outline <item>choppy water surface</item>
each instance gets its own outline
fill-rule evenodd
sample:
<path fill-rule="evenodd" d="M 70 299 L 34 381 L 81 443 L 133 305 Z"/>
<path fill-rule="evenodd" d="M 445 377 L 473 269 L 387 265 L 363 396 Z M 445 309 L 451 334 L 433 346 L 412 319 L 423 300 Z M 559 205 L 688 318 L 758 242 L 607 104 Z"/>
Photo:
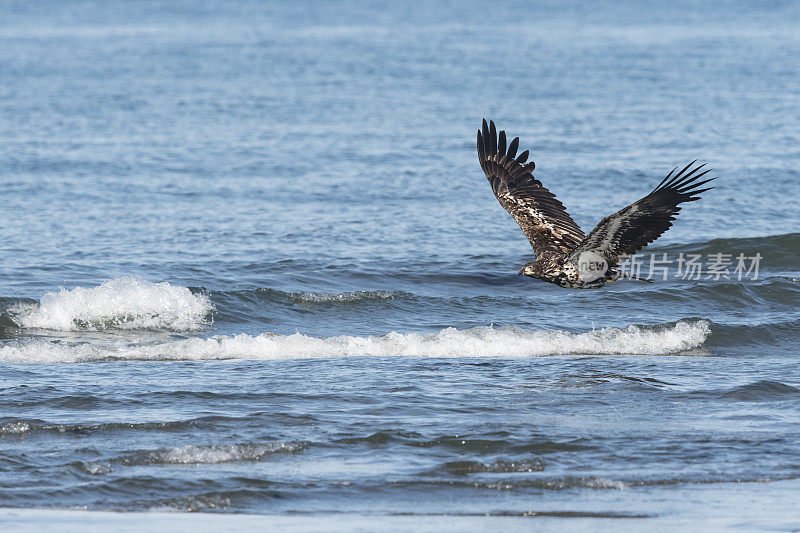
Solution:
<path fill-rule="evenodd" d="M 800 294 L 798 53 L 796 4 L 643 5 L 633 11 L 625 4 L 382 5 L 309 3 L 295 8 L 263 3 L 7 3 L 0 14 L 0 177 L 3 237 L 0 257 L 0 507 L 141 511 L 205 511 L 267 514 L 289 529 L 297 517 L 374 529 L 392 515 L 400 528 L 567 527 L 673 523 L 700 518 L 715 526 L 796 526 L 800 520 L 791 506 L 800 480 L 798 335 Z M 535 149 L 536 173 L 588 231 L 599 219 L 647 193 L 671 167 L 698 157 L 715 168 L 717 188 L 684 209 L 675 227 L 651 248 L 660 255 L 762 255 L 757 279 L 679 279 L 675 263 L 653 284 L 620 281 L 599 291 L 568 291 L 515 274 L 531 258 L 525 238 L 493 197 L 474 155 L 474 132 L 485 115 Z M 750 500 L 760 502 L 750 514 L 741 511 Z"/>

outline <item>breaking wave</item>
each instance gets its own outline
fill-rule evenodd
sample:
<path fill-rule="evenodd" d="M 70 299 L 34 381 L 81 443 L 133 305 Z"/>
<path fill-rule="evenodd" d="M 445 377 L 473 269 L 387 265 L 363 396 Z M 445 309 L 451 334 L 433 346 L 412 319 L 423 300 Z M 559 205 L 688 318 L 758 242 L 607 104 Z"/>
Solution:
<path fill-rule="evenodd" d="M 129 466 L 134 466 L 156 464 L 212 464 L 234 462 L 259 461 L 276 454 L 290 454 L 302 451 L 307 446 L 303 443 L 289 442 L 275 442 L 273 443 L 250 443 L 219 445 L 189 445 L 180 447 L 138 451 L 127 454 L 114 459 L 109 462 Z"/>
<path fill-rule="evenodd" d="M 79 462 L 76 466 L 82 471 L 91 475 L 104 475 L 115 471 L 115 466 L 186 465 L 212 464 L 239 462 L 254 462 L 261 461 L 278 454 L 291 454 L 299 452 L 306 448 L 306 444 L 291 442 L 275 442 L 266 444 L 250 443 L 219 445 L 190 445 L 173 448 L 165 448 L 154 450 L 142 450 L 133 452 L 105 461 Z"/>
<path fill-rule="evenodd" d="M 104 282 L 97 287 L 87 288 L 79 287 L 69 290 L 63 289 L 59 292 L 46 294 L 39 303 L 21 302 L 9 309 L 8 314 L 18 327 L 65 331 L 101 331 L 113 329 L 133 330 L 140 329 L 156 329 L 172 331 L 194 331 L 207 327 L 214 307 L 207 295 L 194 293 L 185 287 L 171 285 L 167 282 L 155 283 L 131 277 L 124 277 Z"/>
<path fill-rule="evenodd" d="M 392 300 L 399 296 L 411 296 L 400 291 L 351 291 L 340 293 L 306 292 L 286 292 L 265 288 L 255 290 L 258 294 L 263 295 L 277 299 L 295 303 L 311 303 L 315 304 L 338 303 L 377 302 Z"/>
<path fill-rule="evenodd" d="M 574 333 L 558 330 L 527 330 L 512 326 L 499 328 L 479 327 L 463 330 L 448 328 L 428 334 L 394 332 L 380 336 L 345 336 L 318 338 L 298 333 L 286 336 L 273 334 L 224 336 L 185 339 L 149 344 L 82 344 L 58 343 L 38 340 L 9 343 L 0 348 L 0 361 L 53 363 L 107 360 L 206 360 L 229 359 L 277 359 L 361 356 L 466 357 L 491 357 L 506 358 L 565 355 L 653 355 L 681 353 L 700 348 L 711 333 L 707 320 L 683 320 L 673 323 L 654 326 L 631 325 L 625 328 L 605 328 L 582 333 Z"/>
<path fill-rule="evenodd" d="M 446 473 L 462 476 L 479 473 L 503 474 L 510 473 L 525 473 L 540 472 L 544 470 L 544 462 L 538 458 L 529 459 L 507 460 L 499 459 L 492 462 L 484 462 L 472 460 L 461 460 L 448 462 L 441 466 L 440 470 Z"/>

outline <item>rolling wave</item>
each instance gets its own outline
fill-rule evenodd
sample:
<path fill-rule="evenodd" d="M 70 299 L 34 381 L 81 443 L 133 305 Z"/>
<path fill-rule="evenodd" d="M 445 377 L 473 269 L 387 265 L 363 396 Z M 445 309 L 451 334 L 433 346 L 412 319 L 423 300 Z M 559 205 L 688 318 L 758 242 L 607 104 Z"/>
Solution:
<path fill-rule="evenodd" d="M 691 394 L 696 397 L 719 398 L 741 401 L 752 401 L 756 402 L 773 401 L 778 401 L 800 397 L 800 389 L 774 380 L 759 380 L 754 382 L 741 385 L 729 389 L 705 391 L 697 391 Z"/>
<path fill-rule="evenodd" d="M 436 471 L 461 476 L 479 473 L 504 474 L 511 473 L 530 473 L 543 471 L 545 467 L 544 462 L 539 458 L 523 458 L 514 460 L 498 459 L 490 462 L 471 460 L 450 461 L 442 465 Z"/>
<path fill-rule="evenodd" d="M 207 295 L 194 293 L 185 287 L 175 286 L 166 282 L 155 283 L 131 277 L 124 277 L 104 282 L 97 287 L 87 288 L 79 287 L 69 290 L 63 289 L 59 292 L 46 294 L 39 303 L 30 300 L 18 302 L 7 310 L 6 315 L 19 327 L 27 329 L 43 329 L 61 331 L 101 331 L 113 329 L 131 330 L 154 329 L 179 332 L 200 330 L 208 326 L 213 306 Z"/>
<path fill-rule="evenodd" d="M 652 355 L 681 353 L 701 347 L 711 332 L 706 320 L 683 320 L 673 323 L 654 326 L 631 325 L 626 328 L 605 328 L 582 333 L 574 333 L 558 330 L 527 330 L 512 326 L 500 328 L 480 327 L 463 330 L 448 328 L 429 334 L 391 332 L 381 336 L 341 336 L 325 338 L 312 337 L 298 333 L 286 336 L 273 334 L 224 336 L 175 340 L 153 344 L 128 344 L 118 343 L 109 345 L 57 343 L 39 340 L 32 340 L 5 344 L 0 350 L 0 361 L 15 362 L 62 363 L 113 360 L 184 360 L 316 358 L 358 356 L 465 357 L 493 357 L 506 358 L 563 355 Z"/>
<path fill-rule="evenodd" d="M 378 302 L 395 299 L 397 297 L 404 297 L 413 295 L 399 291 L 384 291 L 380 290 L 374 291 L 350 291 L 339 293 L 307 292 L 285 292 L 266 288 L 256 289 L 257 293 L 279 300 L 298 303 L 312 303 L 316 304 L 335 303 Z"/>
<path fill-rule="evenodd" d="M 497 275 L 497 256 L 475 257 L 469 269 L 442 262 L 406 264 L 393 270 L 391 280 L 384 279 L 386 265 L 364 278 L 370 280 L 380 271 L 381 281 L 403 290 L 348 290 L 339 292 L 305 291 L 288 292 L 269 287 L 213 291 L 197 290 L 165 282 L 155 283 L 131 277 L 113 279 L 94 287 L 66 289 L 45 294 L 40 301 L 27 298 L 0 298 L 0 330 L 15 336 L 22 330 L 43 330 L 67 332 L 157 331 L 172 333 L 205 331 L 216 321 L 222 324 L 247 324 L 258 332 L 266 322 L 271 328 L 286 321 L 288 311 L 296 317 L 309 312 L 324 313 L 336 320 L 344 319 L 341 313 L 379 313 L 388 309 L 416 314 L 430 310 L 433 323 L 443 310 L 463 310 L 485 314 L 489 319 L 508 323 L 507 310 L 539 309 L 542 304 L 559 305 L 574 295 L 536 286 L 524 290 L 506 289 L 505 284 L 517 282 Z M 735 305 L 767 310 L 781 315 L 780 320 L 796 320 L 795 305 L 800 297 L 800 278 L 797 267 L 800 250 L 800 233 L 736 239 L 717 239 L 704 242 L 653 247 L 653 253 L 687 252 L 708 255 L 716 253 L 743 253 L 749 256 L 759 253 L 764 257 L 759 280 L 670 280 L 647 286 L 633 285 L 603 292 L 601 299 L 626 305 L 633 303 L 645 309 L 655 304 L 680 304 L 685 311 L 678 316 L 701 315 L 700 308 L 710 303 L 720 310 Z M 339 270 L 345 277 L 343 284 L 363 266 L 351 265 Z M 721 315 L 701 313 L 716 322 L 729 322 Z M 292 271 L 304 271 L 305 263 L 291 262 Z M 464 290 L 453 290 L 455 281 L 464 286 Z M 760 312 L 759 321 L 768 316 Z M 575 326 L 565 321 L 562 327 Z M 392 324 L 382 330 L 398 327 Z"/>
<path fill-rule="evenodd" d="M 788 234 L 743 238 L 722 238 L 702 242 L 646 247 L 643 253 L 672 251 L 701 254 L 705 256 L 718 253 L 729 254 L 735 254 L 743 253 L 747 256 L 753 256 L 758 252 L 762 257 L 762 267 L 769 270 L 776 271 L 784 268 L 794 272 L 797 272 L 797 261 L 800 256 L 800 233 L 792 233 Z"/>
<path fill-rule="evenodd" d="M 302 451 L 307 446 L 303 443 L 287 442 L 272 442 L 270 443 L 245 443 L 218 445 L 189 445 L 171 448 L 164 448 L 152 450 L 139 450 L 106 460 L 100 461 L 77 462 L 76 466 L 85 473 L 92 475 L 103 475 L 113 472 L 118 467 L 161 465 L 185 465 L 212 464 L 261 461 L 278 454 L 292 454 Z"/>
<path fill-rule="evenodd" d="M 139 450 L 122 455 L 108 461 L 112 463 L 127 466 L 182 464 L 212 464 L 232 462 L 238 462 L 259 461 L 276 454 L 290 454 L 302 451 L 307 446 L 303 443 L 291 442 L 271 442 L 269 443 L 244 443 L 217 445 L 189 445 L 172 448 L 165 448 L 153 450 Z"/>
<path fill-rule="evenodd" d="M 485 294 L 470 296 L 450 292 L 437 295 L 425 295 L 402 291 L 351 291 L 339 293 L 304 292 L 287 292 L 266 288 L 252 290 L 234 291 L 212 291 L 211 297 L 217 309 L 223 313 L 238 305 L 245 305 L 257 302 L 263 305 L 312 305 L 316 308 L 322 308 L 326 305 L 334 306 L 364 304 L 375 304 L 382 307 L 389 303 L 393 305 L 414 304 L 434 306 L 449 306 L 455 304 L 470 306 L 482 303 L 494 303 L 519 307 L 531 302 L 546 301 L 555 304 L 564 299 L 568 292 L 544 293 L 533 290 L 523 293 L 515 292 L 511 294 L 504 292 L 494 295 Z M 646 290 L 604 293 L 603 298 L 608 300 L 623 301 L 667 302 L 682 301 L 714 302 L 727 303 L 732 301 L 745 303 L 749 305 L 795 304 L 800 296 L 800 279 L 784 276 L 768 276 L 757 280 L 723 280 L 712 282 L 704 280 L 679 280 L 675 283 L 657 281 L 652 285 L 646 286 L 640 285 L 633 288 Z"/>
<path fill-rule="evenodd" d="M 775 347 L 781 345 L 785 346 L 792 351 L 796 351 L 797 332 L 800 331 L 800 320 L 789 317 L 789 320 L 781 320 L 777 317 L 773 320 L 768 320 L 762 323 L 746 324 L 713 324 L 712 329 L 714 334 L 713 339 L 713 346 L 766 346 Z"/>

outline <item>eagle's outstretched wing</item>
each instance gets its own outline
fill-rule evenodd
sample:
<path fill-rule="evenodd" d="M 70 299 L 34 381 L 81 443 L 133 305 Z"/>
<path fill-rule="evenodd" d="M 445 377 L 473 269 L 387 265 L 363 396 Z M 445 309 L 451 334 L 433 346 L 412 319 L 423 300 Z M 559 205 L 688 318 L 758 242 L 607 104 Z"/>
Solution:
<path fill-rule="evenodd" d="M 606 258 L 611 266 L 617 265 L 621 257 L 632 254 L 655 240 L 671 227 L 673 221 L 681 209 L 679 204 L 700 199 L 698 195 L 712 188 L 698 188 L 715 178 L 697 181 L 712 169 L 697 173 L 706 165 L 701 165 L 689 170 L 696 161 L 690 163 L 674 176 L 675 167 L 651 193 L 614 214 L 603 219 L 576 249 L 572 257 L 575 257 L 582 252 L 591 250 L 600 254 Z"/>
<path fill-rule="evenodd" d="M 526 163 L 530 152 L 526 150 L 517 156 L 519 141 L 517 136 L 506 148 L 506 136 L 504 131 L 499 131 L 499 140 L 493 121 L 488 124 L 484 118 L 482 126 L 477 135 L 477 146 L 479 161 L 499 202 L 511 215 L 521 228 L 528 239 L 536 255 L 548 249 L 565 253 L 574 248 L 584 239 L 585 235 L 578 225 L 572 219 L 561 202 L 531 174 L 535 166 L 533 162 Z"/>

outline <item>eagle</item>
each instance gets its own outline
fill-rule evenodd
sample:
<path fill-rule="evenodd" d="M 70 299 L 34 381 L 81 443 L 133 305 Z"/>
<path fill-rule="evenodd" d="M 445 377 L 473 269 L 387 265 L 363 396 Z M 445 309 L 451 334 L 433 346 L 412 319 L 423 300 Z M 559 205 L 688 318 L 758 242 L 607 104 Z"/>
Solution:
<path fill-rule="evenodd" d="M 693 161 L 676 173 L 677 166 L 646 196 L 611 215 L 605 217 L 587 236 L 567 212 L 563 204 L 533 176 L 534 161 L 527 162 L 530 152 L 526 150 L 518 155 L 519 136 L 507 143 L 505 131 L 497 132 L 494 122 L 484 120 L 476 136 L 479 162 L 500 204 L 517 222 L 533 248 L 535 260 L 524 265 L 518 273 L 563 287 L 580 289 L 599 288 L 622 277 L 652 281 L 647 279 L 621 273 L 618 267 L 625 257 L 633 254 L 658 238 L 669 229 L 681 208 L 679 204 L 699 200 L 700 194 L 714 187 L 700 188 L 715 178 L 700 179 L 713 169 L 702 170 L 705 165 Z"/>

